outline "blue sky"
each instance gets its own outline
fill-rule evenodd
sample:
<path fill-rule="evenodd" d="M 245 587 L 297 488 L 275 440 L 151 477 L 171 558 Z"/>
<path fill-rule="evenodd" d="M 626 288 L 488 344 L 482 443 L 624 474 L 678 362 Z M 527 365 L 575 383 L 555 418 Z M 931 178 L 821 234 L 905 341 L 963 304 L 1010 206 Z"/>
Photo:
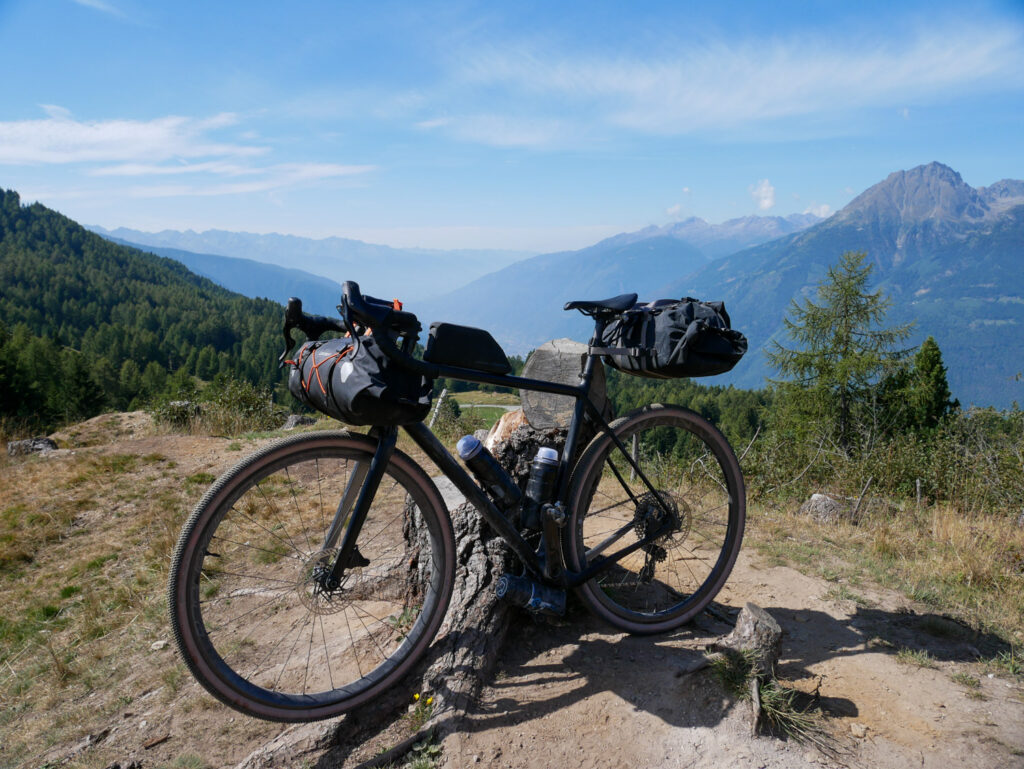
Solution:
<path fill-rule="evenodd" d="M 141 0 L 0 0 L 0 38 L 7 74 L 0 82 L 0 184 L 88 224 L 145 229 L 221 229 L 348 237 L 401 246 L 508 248 L 541 251 L 583 247 L 611 234 L 695 215 L 716 222 L 742 215 L 833 211 L 892 171 L 936 160 L 952 166 L 974 187 L 1024 175 L 1024 2 L 899 2 L 530 3 L 148 2 Z"/>

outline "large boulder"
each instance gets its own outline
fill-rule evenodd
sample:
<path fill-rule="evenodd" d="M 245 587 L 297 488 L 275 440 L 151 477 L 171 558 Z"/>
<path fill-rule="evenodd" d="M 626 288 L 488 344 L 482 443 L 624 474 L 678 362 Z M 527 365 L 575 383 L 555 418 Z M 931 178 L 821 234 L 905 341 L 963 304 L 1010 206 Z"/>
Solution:
<path fill-rule="evenodd" d="M 849 520 L 852 516 L 852 507 L 849 501 L 829 494 L 815 493 L 799 509 L 800 514 L 808 516 L 821 523 L 833 523 L 843 520 Z"/>
<path fill-rule="evenodd" d="M 35 437 L 30 439 L 7 442 L 7 451 L 10 456 L 28 455 L 34 453 L 47 453 L 58 448 L 56 442 L 47 437 Z"/>

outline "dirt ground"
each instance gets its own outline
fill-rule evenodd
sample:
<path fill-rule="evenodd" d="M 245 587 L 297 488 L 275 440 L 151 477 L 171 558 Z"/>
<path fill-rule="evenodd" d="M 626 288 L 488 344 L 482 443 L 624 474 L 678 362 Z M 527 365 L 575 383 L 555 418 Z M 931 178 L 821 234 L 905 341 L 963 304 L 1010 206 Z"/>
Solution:
<path fill-rule="evenodd" d="M 893 592 L 858 586 L 858 602 L 828 599 L 833 585 L 786 567 L 770 567 L 748 548 L 718 600 L 728 615 L 750 601 L 766 609 L 785 630 L 779 679 L 806 692 L 818 689 L 841 755 L 831 757 L 793 741 L 751 736 L 749 705 L 728 699 L 709 671 L 683 672 L 730 624 L 707 615 L 694 625 L 669 636 L 638 638 L 615 633 L 575 606 L 559 625 L 537 623 L 525 616 L 511 634 L 496 671 L 475 708 L 460 721 L 458 731 L 444 739 L 440 766 L 549 767 L 796 767 L 812 764 L 857 767 L 1024 767 L 1024 686 L 1020 680 L 993 674 L 978 661 L 996 642 L 929 613 Z M 317 728 L 291 727 L 251 720 L 218 704 L 188 677 L 168 674 L 185 668 L 176 660 L 166 619 L 154 619 L 151 624 L 135 623 L 96 647 L 117 658 L 105 685 L 85 688 L 72 684 L 48 699 L 46 709 L 6 714 L 0 722 L 0 767 L 234 767 L 279 735 L 316 734 Z M 16 480 L 30 463 L 48 462 L 55 468 L 90 454 L 162 455 L 181 479 L 200 472 L 218 474 L 266 441 L 244 439 L 241 454 L 227 438 L 156 435 L 143 417 L 120 420 L 117 433 L 85 427 L 61 438 L 79 447 L 13 463 L 0 470 Z M 27 730 L 44 731 L 47 719 L 62 726 L 27 755 L 15 757 L 5 748 Z M 389 744 L 377 741 L 318 765 L 352 767 Z M 110 537 L 100 510 L 85 510 L 92 532 L 83 536 Z M 281 753 L 264 765 L 317 766 L 316 755 L 293 759 Z M 981 685 L 964 685 L 969 675 Z"/>
<path fill-rule="evenodd" d="M 885 591 L 870 591 L 871 609 L 823 599 L 829 584 L 784 567 L 767 568 L 745 552 L 719 601 L 736 609 L 749 600 L 767 609 L 785 630 L 779 677 L 791 686 L 810 692 L 818 688 L 841 754 L 837 759 L 791 741 L 750 736 L 750 707 L 727 700 L 709 671 L 681 674 L 699 655 L 704 646 L 731 628 L 707 616 L 694 626 L 664 638 L 638 638 L 612 633 L 579 611 L 562 627 L 527 625 L 512 637 L 496 677 L 460 732 L 444 741 L 446 767 L 477 764 L 505 767 L 577 766 L 596 767 L 788 767 L 815 764 L 857 767 L 1024 767 L 1024 690 L 1019 683 L 988 676 L 975 662 L 978 640 L 939 640 L 920 628 L 934 628 L 937 619 L 916 613 L 906 600 Z M 898 661 L 897 649 L 927 650 L 937 666 L 928 669 Z M 973 695 L 950 678 L 957 673 L 972 673 L 980 678 L 981 687 Z"/>

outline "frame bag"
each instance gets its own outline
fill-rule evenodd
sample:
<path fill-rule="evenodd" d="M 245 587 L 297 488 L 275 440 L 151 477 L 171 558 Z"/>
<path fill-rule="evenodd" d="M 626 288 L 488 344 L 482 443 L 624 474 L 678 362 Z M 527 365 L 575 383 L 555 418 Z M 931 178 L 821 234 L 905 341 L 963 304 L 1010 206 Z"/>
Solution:
<path fill-rule="evenodd" d="M 600 347 L 591 347 L 591 354 L 602 355 L 605 363 L 628 374 L 660 379 L 710 376 L 730 371 L 745 353 L 748 345 L 743 334 L 731 328 L 729 316 L 722 302 L 704 302 L 690 298 L 659 300 L 645 304 L 637 304 L 609 323 L 602 334 Z"/>
<path fill-rule="evenodd" d="M 289 376 L 289 390 L 299 401 L 332 417 L 352 425 L 402 425 L 422 421 L 429 412 L 433 382 L 392 362 L 369 335 L 355 338 L 342 338 L 304 343 L 300 348 Z"/>

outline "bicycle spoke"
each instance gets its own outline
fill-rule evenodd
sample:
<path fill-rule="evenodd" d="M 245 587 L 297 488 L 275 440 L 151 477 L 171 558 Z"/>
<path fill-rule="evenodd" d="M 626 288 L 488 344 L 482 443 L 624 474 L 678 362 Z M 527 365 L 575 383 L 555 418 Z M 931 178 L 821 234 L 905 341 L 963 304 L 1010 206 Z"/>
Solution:
<path fill-rule="evenodd" d="M 717 590 L 738 546 L 737 530 L 731 525 L 737 497 L 732 484 L 742 491 L 742 479 L 727 472 L 725 458 L 731 453 L 723 439 L 699 417 L 676 407 L 657 407 L 616 431 L 626 446 L 633 437 L 633 455 L 649 486 L 609 440 L 592 450 L 586 475 L 577 481 L 572 530 L 579 561 L 588 565 L 605 557 L 611 546 L 622 547 L 628 537 L 638 549 L 604 568 L 608 570 L 586 586 L 581 595 L 602 616 L 625 629 L 644 633 L 648 627 L 672 627 L 699 611 L 713 595 L 706 587 L 713 584 Z"/>

